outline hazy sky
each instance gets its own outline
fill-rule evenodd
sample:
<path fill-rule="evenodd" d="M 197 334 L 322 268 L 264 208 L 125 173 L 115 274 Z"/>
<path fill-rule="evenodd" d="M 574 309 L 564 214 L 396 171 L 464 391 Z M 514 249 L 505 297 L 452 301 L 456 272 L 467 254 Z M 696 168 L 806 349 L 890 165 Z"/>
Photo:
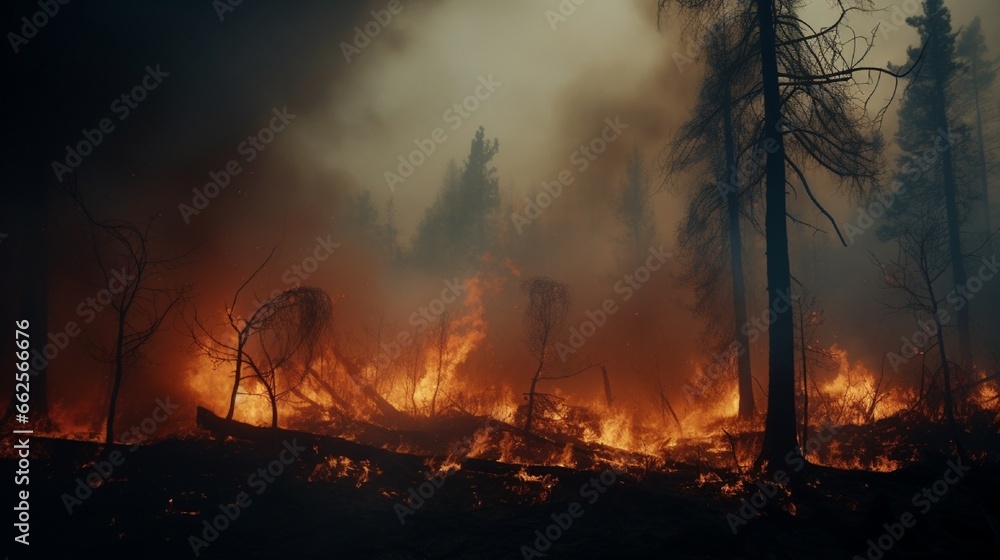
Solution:
<path fill-rule="evenodd" d="M 309 161 L 346 172 L 357 187 L 369 189 L 381 200 L 390 195 L 383 173 L 396 170 L 399 155 L 415 150 L 413 140 L 427 138 L 435 127 L 445 127 L 449 139 L 395 192 L 398 208 L 416 210 L 403 214 L 401 224 L 410 231 L 435 194 L 449 158 L 463 159 L 476 126 L 483 125 L 488 136 L 500 138 L 501 149 L 496 161 L 503 187 L 528 192 L 563 168 L 571 152 L 599 131 L 603 116 L 621 115 L 635 126 L 625 140 L 655 157 L 665 141 L 668 130 L 657 128 L 658 136 L 638 130 L 643 126 L 676 124 L 690 105 L 690 92 L 697 87 L 698 71 L 693 65 L 679 70 L 670 57 L 687 44 L 669 23 L 657 30 L 654 0 L 586 1 L 564 20 L 549 21 L 546 12 L 558 9 L 560 1 L 519 0 L 483 3 L 452 0 L 421 5 L 408 3 L 383 32 L 338 75 L 326 108 L 318 107 L 314 118 L 296 132 Z M 907 25 L 893 31 L 894 3 L 885 3 L 886 10 L 850 21 L 861 34 L 881 22 L 883 36 L 867 60 L 872 65 L 905 61 L 905 47 L 916 42 L 916 34 Z M 474 93 L 478 77 L 491 75 L 502 85 L 455 131 L 442 115 L 455 103 Z M 999 5 L 988 0 L 950 2 L 956 28 L 980 13 L 986 29 L 997 28 Z M 826 2 L 809 2 L 802 15 L 818 27 L 835 19 Z M 899 9 L 908 10 L 913 2 L 897 2 Z M 893 127 L 894 112 L 890 110 L 887 129 Z M 350 42 L 350 31 L 341 31 L 341 38 Z M 656 90 L 650 81 L 666 86 Z M 657 102 L 640 96 L 657 96 Z"/>

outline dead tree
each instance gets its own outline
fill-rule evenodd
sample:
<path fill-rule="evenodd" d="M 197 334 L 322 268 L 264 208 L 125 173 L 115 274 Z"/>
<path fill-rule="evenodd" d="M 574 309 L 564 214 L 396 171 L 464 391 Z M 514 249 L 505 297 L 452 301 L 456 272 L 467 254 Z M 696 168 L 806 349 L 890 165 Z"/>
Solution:
<path fill-rule="evenodd" d="M 410 424 L 412 419 L 389 403 L 364 377 L 362 361 L 346 354 L 342 345 L 335 343 L 331 345 L 331 351 L 338 363 L 344 370 L 351 381 L 374 406 L 380 415 L 383 423 L 390 427 L 397 429 Z"/>
<path fill-rule="evenodd" d="M 797 16 L 797 0 L 756 0 L 748 3 L 729 0 L 659 0 L 660 14 L 668 14 L 673 6 L 704 21 L 754 22 L 745 28 L 743 43 L 757 47 L 752 64 L 761 71 L 757 85 L 741 97 L 750 110 L 759 111 L 759 147 L 767 154 L 763 164 L 764 175 L 763 190 L 768 306 L 776 319 L 769 329 L 768 404 L 760 461 L 769 471 L 780 467 L 788 453 L 798 452 L 797 438 L 793 307 L 785 302 L 791 290 L 791 263 L 788 248 L 788 188 L 801 188 L 838 234 L 836 223 L 812 191 L 804 171 L 810 162 L 841 180 L 841 187 L 861 199 L 880 189 L 880 140 L 876 130 L 884 109 L 873 118 L 864 109 L 870 94 L 863 91 L 861 85 L 878 86 L 877 80 L 885 74 L 897 79 L 904 74 L 866 65 L 865 60 L 871 49 L 871 38 L 856 35 L 846 21 L 850 12 L 865 10 L 866 3 L 837 0 L 841 15 L 818 30 Z M 868 78 L 868 83 L 859 83 L 854 77 Z"/>
<path fill-rule="evenodd" d="M 332 304 L 328 294 L 316 287 L 299 287 L 286 290 L 269 299 L 262 307 L 269 309 L 264 313 L 267 319 L 255 328 L 251 344 L 246 347 L 246 362 L 263 388 L 270 405 L 272 415 L 271 428 L 278 428 L 278 402 L 301 383 L 319 355 L 321 344 L 332 326 Z"/>
<path fill-rule="evenodd" d="M 960 431 L 954 412 L 953 377 L 954 371 L 948 357 L 944 328 L 951 319 L 950 311 L 944 306 L 946 289 L 939 288 L 939 281 L 945 273 L 952 269 L 950 240 L 947 234 L 947 223 L 940 214 L 944 211 L 935 199 L 921 197 L 899 202 L 907 205 L 909 211 L 901 213 L 892 225 L 879 233 L 896 239 L 898 252 L 895 260 L 883 262 L 873 255 L 872 259 L 879 269 L 887 288 L 896 296 L 894 301 L 886 304 L 891 312 L 910 312 L 927 337 L 933 337 L 940 359 L 939 367 L 943 377 L 944 393 L 944 412 L 958 455 L 965 457 L 965 452 L 961 442 Z"/>
<path fill-rule="evenodd" d="M 70 193 L 90 225 L 90 241 L 104 287 L 112 286 L 113 279 L 121 287 L 107 290 L 111 299 L 109 306 L 114 324 L 110 341 L 94 342 L 88 350 L 97 359 L 112 366 L 112 379 L 105 430 L 105 445 L 114 443 L 115 421 L 123 378 L 138 368 L 145 361 L 144 351 L 176 304 L 184 299 L 189 290 L 188 286 L 173 288 L 161 285 L 157 279 L 182 263 L 182 256 L 163 258 L 157 256 L 150 250 L 152 219 L 140 224 L 122 220 L 99 220 L 84 202 L 82 194 L 73 186 Z"/>
<path fill-rule="evenodd" d="M 719 18 L 705 46 L 707 74 L 691 117 L 670 144 L 663 168 L 666 178 L 671 179 L 686 171 L 700 170 L 691 183 L 687 212 L 678 230 L 678 241 L 685 264 L 684 282 L 693 288 L 695 295 L 694 312 L 708 319 L 704 338 L 706 349 L 713 354 L 729 351 L 735 344 L 740 350 L 736 359 L 740 418 L 749 420 L 755 408 L 748 334 L 743 328 L 747 323 L 747 303 L 743 224 L 753 221 L 752 208 L 763 174 L 759 165 L 743 165 L 754 148 L 758 116 L 742 101 L 756 89 L 756 80 L 753 47 L 744 41 L 751 26 L 745 13 L 741 19 Z"/>
<path fill-rule="evenodd" d="M 246 378 L 257 378 L 271 406 L 273 428 L 278 426 L 277 403 L 308 375 L 319 355 L 321 343 L 332 327 L 332 304 L 328 295 L 318 288 L 301 287 L 285 290 L 264 301 L 246 317 L 237 311 L 242 292 L 270 260 L 274 253 L 274 248 L 264 261 L 235 292 L 232 300 L 226 307 L 224 328 L 232 331 L 236 342 L 226 341 L 218 332 L 219 326 L 206 326 L 195 311 L 189 330 L 191 336 L 197 347 L 213 362 L 231 364 L 233 368 L 233 382 L 226 419 L 231 420 L 234 414 L 242 383 Z M 253 375 L 245 375 L 246 367 Z"/>
<path fill-rule="evenodd" d="M 447 348 L 449 323 L 447 311 L 440 315 L 440 322 L 438 331 L 437 350 L 437 371 L 435 381 L 434 391 L 432 395 L 430 406 L 430 416 L 436 415 L 436 403 L 440 390 L 444 371 L 446 366 L 445 359 Z"/>
<path fill-rule="evenodd" d="M 225 306 L 227 327 L 233 332 L 236 341 L 234 345 L 224 341 L 221 337 L 216 335 L 214 329 L 203 324 L 199 317 L 195 307 L 192 324 L 189 329 L 192 340 L 209 359 L 216 363 L 232 363 L 234 371 L 233 387 L 230 396 L 226 419 L 232 420 L 243 376 L 243 367 L 246 361 L 246 346 L 257 328 L 265 325 L 274 308 L 267 305 L 260 305 L 246 317 L 236 311 L 240 303 L 239 299 L 242 292 L 267 264 L 273 256 L 276 249 L 275 246 L 266 258 L 236 291 L 231 302 Z"/>
<path fill-rule="evenodd" d="M 813 366 L 826 369 L 832 366 L 833 356 L 829 350 L 816 344 L 816 332 L 824 322 L 823 312 L 815 295 L 807 295 L 803 294 L 798 297 L 798 305 L 796 309 L 796 348 L 799 354 L 799 359 L 802 382 L 802 427 L 801 444 L 805 444 L 809 437 L 809 368 Z M 805 288 L 800 288 L 800 292 L 805 292 Z"/>
<path fill-rule="evenodd" d="M 521 291 L 528 296 L 523 319 L 525 342 L 529 351 L 537 363 L 526 398 L 527 404 L 524 428 L 525 434 L 530 434 L 536 401 L 536 388 L 546 366 L 546 361 L 553 346 L 556 330 L 564 324 L 571 300 L 569 286 L 547 277 L 534 277 L 521 283 Z"/>
<path fill-rule="evenodd" d="M 415 338 L 414 343 L 402 349 L 400 357 L 392 363 L 402 370 L 403 381 L 410 403 L 410 413 L 415 417 L 420 414 L 420 407 L 416 398 L 421 380 L 425 374 L 424 346 L 422 338 Z"/>
<path fill-rule="evenodd" d="M 926 48 L 912 47 L 907 50 L 908 64 L 921 64 L 920 72 L 910 75 L 908 86 L 899 111 L 900 131 L 896 139 L 904 153 L 914 158 L 925 155 L 933 142 L 941 142 L 941 135 L 946 135 L 944 148 L 933 146 L 937 153 L 926 172 L 919 175 L 916 181 L 902 180 L 908 191 L 923 189 L 925 196 L 938 198 L 946 211 L 943 216 L 937 217 L 945 222 L 952 281 L 956 286 L 964 286 L 969 279 L 965 265 L 962 228 L 968 218 L 963 208 L 968 198 L 961 180 L 959 154 L 972 147 L 961 150 L 952 145 L 956 136 L 953 115 L 956 94 L 951 85 L 962 69 L 955 52 L 956 34 L 952 32 L 950 12 L 941 0 L 924 0 L 923 13 L 907 19 L 907 23 L 915 28 Z M 964 371 L 971 371 L 973 357 L 970 327 L 970 304 L 956 310 L 956 326 L 959 344 L 959 360 Z M 926 175 L 933 175 L 933 181 L 926 180 Z"/>

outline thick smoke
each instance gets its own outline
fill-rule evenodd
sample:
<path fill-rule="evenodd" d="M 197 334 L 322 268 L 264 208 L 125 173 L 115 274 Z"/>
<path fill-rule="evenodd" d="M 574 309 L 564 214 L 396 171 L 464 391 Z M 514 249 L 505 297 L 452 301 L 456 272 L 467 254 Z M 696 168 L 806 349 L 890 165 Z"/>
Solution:
<path fill-rule="evenodd" d="M 385 2 L 376 1 L 283 5 L 244 3 L 220 19 L 207 3 L 196 7 L 76 6 L 65 10 L 65 29 L 48 29 L 37 39 L 39 58 L 67 71 L 51 88 L 80 87 L 78 95 L 50 93 L 53 105 L 65 107 L 66 117 L 37 135 L 46 163 L 106 115 L 109 102 L 141 80 L 146 65 L 160 64 L 170 75 L 79 169 L 79 186 L 100 216 L 141 220 L 154 216 L 156 251 L 184 259 L 164 282 L 193 286 L 187 312 L 217 318 L 242 283 L 275 247 L 275 256 L 247 288 L 241 306 L 298 282 L 323 288 L 336 299 L 338 340 L 375 359 L 371 333 L 412 330 L 411 315 L 437 298 L 446 282 L 482 274 L 489 282 L 486 337 L 458 371 L 475 385 L 505 384 L 515 395 L 527 390 L 533 365 L 520 333 L 525 297 L 517 288 L 524 278 L 542 274 L 571 285 L 573 304 L 557 340 L 565 342 L 611 300 L 615 309 L 565 362 L 554 357 L 554 375 L 605 362 L 618 406 L 647 407 L 654 377 L 661 377 L 675 402 L 683 403 L 680 388 L 696 368 L 710 363 L 699 337 L 702 320 L 689 312 L 690 296 L 678 281 L 679 263 L 670 256 L 642 282 L 632 285 L 638 264 L 623 258 L 622 229 L 612 212 L 614 194 L 624 180 L 627 158 L 637 149 L 647 162 L 653 192 L 659 190 L 661 151 L 693 106 L 700 78 L 698 64 L 678 65 L 676 54 L 690 52 L 674 21 L 657 23 L 655 1 L 563 3 L 526 0 L 471 3 L 459 0 Z M 444 182 L 449 160 L 461 165 L 479 126 L 501 146 L 495 160 L 502 202 L 495 224 L 504 249 L 456 268 L 418 262 L 390 263 L 354 219 L 357 197 L 367 191 L 382 220 L 391 197 L 404 252 Z M 829 318 L 821 336 L 877 369 L 880 357 L 907 329 L 907 319 L 881 323 L 879 277 L 869 261 L 868 251 L 885 251 L 870 232 L 849 248 L 837 248 L 831 229 L 800 200 L 793 207 L 827 234 L 792 226 L 793 273 L 821 298 Z M 145 416 L 156 397 L 171 395 L 186 405 L 180 423 L 189 426 L 200 394 L 187 389 L 191 375 L 229 376 L 227 371 L 201 371 L 179 316 L 150 350 L 148 364 L 125 382 L 120 426 Z M 50 198 L 51 232 L 50 333 L 77 317 L 76 305 L 99 290 L 81 216 L 55 188 Z M 84 349 L 105 338 L 108 316 L 101 316 L 51 364 L 50 396 L 55 409 L 71 411 L 62 417 L 78 426 L 99 425 L 107 401 L 108 367 L 95 362 Z M 674 253 L 674 231 L 686 205 L 682 198 L 665 190 L 654 196 L 656 235 L 650 254 Z M 593 370 L 542 388 L 591 402 L 605 396 L 600 374 Z M 764 299 L 762 242 L 749 239 L 751 315 L 759 315 Z M 915 35 L 903 27 L 875 50 L 871 60 L 901 62 Z M 986 1 L 952 5 L 956 27 L 978 12 L 988 28 L 998 20 L 995 9 Z M 833 195 L 830 180 L 816 182 L 838 223 L 854 220 L 856 204 Z M 518 222 L 511 215 L 532 216 L 525 200 L 535 201 L 563 173 L 571 179 L 535 218 Z M 243 141 L 269 127 L 284 109 L 293 116 L 265 147 L 249 149 Z M 765 338 L 755 345 L 755 375 L 763 382 Z M 79 62 L 63 48 L 83 40 L 90 58 Z M 210 181 L 227 183 L 203 205 L 196 199 Z M 885 133 L 891 139 L 895 109 L 887 115 Z M 231 160 L 241 171 L 219 180 Z M 581 146 L 605 145 L 589 158 Z M 110 51 L 129 41 L 136 46 L 128 52 Z M 321 246 L 328 257 L 310 264 Z M 400 156 L 413 168 L 403 177 Z M 575 10 L 555 18 L 562 4 Z M 410 154 L 423 148 L 420 165 Z M 387 5 L 402 7 L 387 18 Z"/>

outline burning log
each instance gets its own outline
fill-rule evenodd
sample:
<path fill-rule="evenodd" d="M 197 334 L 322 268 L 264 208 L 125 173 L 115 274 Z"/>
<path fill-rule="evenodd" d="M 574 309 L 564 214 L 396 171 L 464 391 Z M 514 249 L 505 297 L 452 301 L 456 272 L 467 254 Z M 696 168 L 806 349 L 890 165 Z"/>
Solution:
<path fill-rule="evenodd" d="M 280 428 L 259 427 L 223 418 L 202 407 L 197 407 L 196 419 L 198 427 L 209 431 L 216 437 L 232 437 L 253 442 L 262 445 L 269 445 L 285 440 L 294 438 L 312 450 L 313 455 L 342 456 L 354 462 L 368 461 L 385 471 L 394 470 L 401 474 L 412 475 L 427 470 L 428 457 L 392 451 L 358 443 L 342 438 Z M 521 465 L 476 458 L 465 458 L 461 468 L 466 471 L 498 476 L 513 476 L 522 471 L 530 476 L 565 476 L 580 472 L 571 468 L 555 466 Z"/>
<path fill-rule="evenodd" d="M 333 387 L 316 372 L 312 367 L 307 370 L 307 376 L 311 377 L 328 395 L 340 408 L 337 411 L 338 414 L 346 418 L 348 413 L 351 409 L 350 404 L 339 396 Z"/>
<path fill-rule="evenodd" d="M 367 383 L 363 379 L 359 366 L 351 359 L 341 356 L 335 348 L 334 353 L 340 363 L 343 364 L 348 376 L 368 399 L 374 404 L 382 416 L 382 420 L 390 427 L 396 428 L 404 426 L 412 419 L 408 415 L 400 411 L 387 401 Z"/>
<path fill-rule="evenodd" d="M 683 436 L 684 430 L 679 418 L 666 395 L 666 392 L 661 378 L 657 376 L 656 379 L 656 383 L 661 405 L 661 417 L 662 415 L 662 410 L 666 409 L 670 414 L 676 423 L 679 431 Z"/>

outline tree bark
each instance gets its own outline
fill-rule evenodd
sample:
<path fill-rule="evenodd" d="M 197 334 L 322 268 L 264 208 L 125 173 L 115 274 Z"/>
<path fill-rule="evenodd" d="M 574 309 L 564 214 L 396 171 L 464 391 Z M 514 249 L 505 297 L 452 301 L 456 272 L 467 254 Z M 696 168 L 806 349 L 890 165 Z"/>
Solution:
<path fill-rule="evenodd" d="M 532 381 L 528 395 L 528 401 L 526 413 L 526 417 L 524 431 L 526 436 L 530 434 L 532 418 L 533 418 L 534 400 L 536 386 L 543 368 L 544 360 L 544 349 L 543 354 L 539 359 L 538 366 L 534 375 Z"/>
<path fill-rule="evenodd" d="M 960 221 L 958 213 L 956 180 L 951 148 L 942 152 L 942 166 L 948 233 L 948 243 L 952 269 L 952 279 L 955 287 L 964 287 L 967 281 L 967 275 L 962 251 Z M 971 368 L 972 364 L 969 306 L 965 305 L 956 311 L 956 324 L 958 332 L 960 357 L 962 369 Z M 936 71 L 934 85 L 936 98 L 935 115 L 941 134 L 948 134 L 947 101 L 944 84 L 941 76 Z"/>
<path fill-rule="evenodd" d="M 278 425 L 277 397 L 274 389 L 270 389 L 269 387 L 268 392 L 272 415 L 271 429 L 276 429 Z M 277 383 L 277 379 L 275 378 L 273 383 Z"/>
<path fill-rule="evenodd" d="M 231 420 L 234 414 L 236 402 L 241 381 L 243 357 L 243 352 L 246 342 L 246 338 L 242 332 L 238 332 L 238 341 L 236 363 L 234 377 L 234 383 L 230 399 L 230 403 L 226 418 L 227 420 Z"/>
<path fill-rule="evenodd" d="M 794 395 L 794 336 L 790 292 L 790 264 L 788 251 L 785 188 L 785 152 L 781 127 L 782 123 L 773 6 L 773 0 L 757 0 L 765 116 L 765 139 L 775 148 L 767 152 L 765 197 L 766 267 L 769 308 L 775 319 L 769 330 L 769 373 L 768 406 L 761 457 L 770 472 L 777 468 L 789 452 L 797 452 L 797 428 Z"/>
<path fill-rule="evenodd" d="M 110 446 L 114 441 L 114 424 L 116 412 L 116 407 L 121 385 L 121 381 L 123 376 L 123 362 L 124 324 L 125 317 L 124 312 L 119 316 L 117 338 L 115 348 L 115 365 L 113 386 L 110 396 L 109 411 L 106 425 L 105 444 Z"/>

